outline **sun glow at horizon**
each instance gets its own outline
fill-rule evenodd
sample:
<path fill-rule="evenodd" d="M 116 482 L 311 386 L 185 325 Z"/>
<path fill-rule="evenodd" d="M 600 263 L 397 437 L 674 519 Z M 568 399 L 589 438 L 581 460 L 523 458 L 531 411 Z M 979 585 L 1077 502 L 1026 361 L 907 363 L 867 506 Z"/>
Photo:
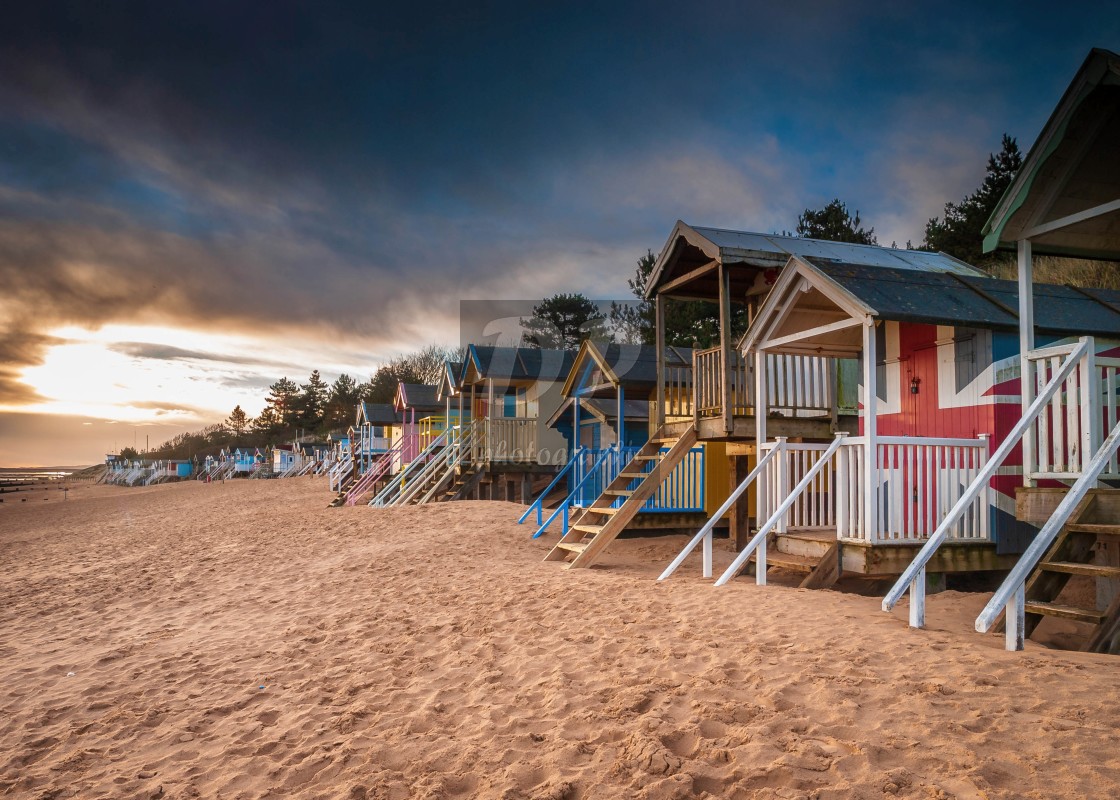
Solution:
<path fill-rule="evenodd" d="M 136 424 L 154 423 L 183 425 L 184 430 L 222 420 L 238 404 L 252 417 L 262 411 L 268 385 L 285 376 L 302 383 L 316 367 L 329 380 L 342 371 L 364 381 L 373 367 L 353 364 L 353 347 L 346 349 L 301 338 L 298 346 L 282 341 L 158 326 L 109 325 L 93 330 L 70 325 L 49 332 L 60 342 L 48 348 L 41 364 L 23 369 L 20 379 L 44 399 L 28 404 L 0 406 L 0 411 L 79 416 Z"/>

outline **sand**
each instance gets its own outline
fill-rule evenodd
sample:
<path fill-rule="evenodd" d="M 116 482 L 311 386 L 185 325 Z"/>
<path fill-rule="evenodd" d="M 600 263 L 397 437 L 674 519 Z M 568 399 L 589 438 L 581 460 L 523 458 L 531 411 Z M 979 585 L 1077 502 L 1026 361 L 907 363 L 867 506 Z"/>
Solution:
<path fill-rule="evenodd" d="M 531 542 L 511 503 L 462 502 L 408 509 L 325 508 L 329 496 L 321 478 L 128 488 L 88 486 L 0 509 L 0 795 L 35 798 L 692 798 L 1112 798 L 1120 794 L 1120 659 L 1046 649 L 1031 641 L 1025 653 L 1005 653 L 1000 638 L 978 636 L 969 627 L 986 596 L 951 592 L 929 596 L 929 630 L 908 630 L 904 605 L 892 616 L 878 611 L 879 597 L 754 584 L 747 578 L 717 590 L 701 579 L 695 561 L 667 584 L 653 580 L 683 541 L 682 537 L 620 541 L 598 569 L 571 572 L 540 560 L 554 537 Z"/>

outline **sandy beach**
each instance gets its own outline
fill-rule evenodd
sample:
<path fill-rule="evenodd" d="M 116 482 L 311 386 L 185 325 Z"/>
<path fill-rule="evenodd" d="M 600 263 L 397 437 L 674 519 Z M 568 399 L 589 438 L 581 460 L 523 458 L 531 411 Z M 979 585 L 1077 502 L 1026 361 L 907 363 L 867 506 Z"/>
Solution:
<path fill-rule="evenodd" d="M 746 578 L 718 591 L 700 578 L 697 562 L 663 585 L 654 579 L 684 539 L 676 537 L 619 541 L 599 568 L 572 572 L 541 560 L 555 536 L 533 542 L 511 503 L 461 502 L 402 509 L 329 508 L 321 478 L 128 488 L 86 485 L 0 510 L 0 795 L 33 798 L 579 798 L 1112 798 L 1120 794 L 1120 659 L 1027 645 L 1026 653 L 1006 653 L 999 637 L 980 637 L 969 629 L 986 595 L 947 592 L 929 597 L 929 630 L 908 630 L 903 606 L 892 616 L 880 612 L 878 596 L 755 585 Z"/>

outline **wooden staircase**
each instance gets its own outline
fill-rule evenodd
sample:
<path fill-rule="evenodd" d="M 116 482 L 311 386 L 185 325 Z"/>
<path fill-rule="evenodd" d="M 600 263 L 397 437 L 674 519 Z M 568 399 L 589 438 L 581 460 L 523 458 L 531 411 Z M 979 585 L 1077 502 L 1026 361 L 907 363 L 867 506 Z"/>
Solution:
<path fill-rule="evenodd" d="M 1057 602 L 1058 597 L 1072 576 L 1079 575 L 1095 578 L 1120 579 L 1120 566 L 1106 566 L 1093 563 L 1099 544 L 1120 542 L 1120 521 L 1103 522 L 1096 497 L 1086 498 L 1058 534 L 1056 539 L 1025 583 L 1025 637 L 1029 638 L 1045 615 L 1088 623 L 1096 627 L 1085 648 L 1089 652 L 1120 654 L 1120 593 L 1115 597 L 1108 609 L 1083 608 Z M 1003 622 L 996 629 L 1003 630 Z"/>
<path fill-rule="evenodd" d="M 438 493 L 428 502 L 441 502 L 459 500 L 478 483 L 482 476 L 483 470 L 480 465 L 472 465 L 461 468 L 454 478 L 442 493 Z"/>
<path fill-rule="evenodd" d="M 577 517 L 568 531 L 546 556 L 545 561 L 559 561 L 571 559 L 566 568 L 581 568 L 591 566 L 608 546 L 629 524 L 648 500 L 655 495 L 663 482 L 681 462 L 699 440 L 695 425 L 690 425 L 678 435 L 667 434 L 665 425 L 647 442 L 594 502 Z M 620 506 L 612 507 L 619 498 L 626 498 Z M 648 472 L 644 472 L 646 464 L 654 465 Z M 660 453 L 667 444 L 669 448 L 668 453 Z"/>

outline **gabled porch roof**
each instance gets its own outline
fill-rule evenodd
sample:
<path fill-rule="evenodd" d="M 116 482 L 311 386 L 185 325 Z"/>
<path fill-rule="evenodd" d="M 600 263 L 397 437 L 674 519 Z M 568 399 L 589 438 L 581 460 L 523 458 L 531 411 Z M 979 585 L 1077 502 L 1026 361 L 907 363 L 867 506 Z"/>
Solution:
<path fill-rule="evenodd" d="M 876 319 L 1014 331 L 1018 328 L 1018 287 L 1016 282 L 944 273 L 925 273 L 822 260 L 792 257 L 740 346 L 744 349 L 850 358 L 863 347 L 860 326 Z M 1040 300 L 1036 313 L 1036 329 L 1061 336 L 1092 335 L 1120 338 L 1120 291 L 1038 284 L 1033 291 Z"/>
<path fill-rule="evenodd" d="M 449 397 L 454 397 L 458 395 L 460 391 L 461 381 L 463 374 L 464 362 L 445 361 L 444 368 L 437 391 L 437 399 L 442 401 Z"/>
<path fill-rule="evenodd" d="M 1013 248 L 1018 240 L 1031 240 L 1033 252 L 1114 260 L 1120 260 L 1120 126 L 1120 54 L 1096 48 L 1090 52 L 1025 159 L 1022 167 L 984 227 L 984 251 Z"/>
<path fill-rule="evenodd" d="M 730 230 L 689 225 L 678 220 L 651 273 L 645 292 L 647 299 L 663 293 L 678 297 L 711 299 L 719 296 L 718 265 L 732 266 L 729 277 L 730 296 L 741 299 L 752 294 L 764 294 L 773 282 L 778 270 L 793 256 L 825 259 L 924 272 L 951 272 L 964 275 L 983 275 L 980 271 L 947 254 Z"/>
<path fill-rule="evenodd" d="M 585 397 L 594 396 L 614 396 L 621 385 L 629 395 L 648 399 L 657 387 L 657 348 L 651 345 L 632 345 L 595 342 L 585 339 L 576 355 L 563 387 L 563 396 L 568 397 L 578 394 Z M 670 368 L 692 367 L 692 348 L 665 347 L 665 363 Z"/>

